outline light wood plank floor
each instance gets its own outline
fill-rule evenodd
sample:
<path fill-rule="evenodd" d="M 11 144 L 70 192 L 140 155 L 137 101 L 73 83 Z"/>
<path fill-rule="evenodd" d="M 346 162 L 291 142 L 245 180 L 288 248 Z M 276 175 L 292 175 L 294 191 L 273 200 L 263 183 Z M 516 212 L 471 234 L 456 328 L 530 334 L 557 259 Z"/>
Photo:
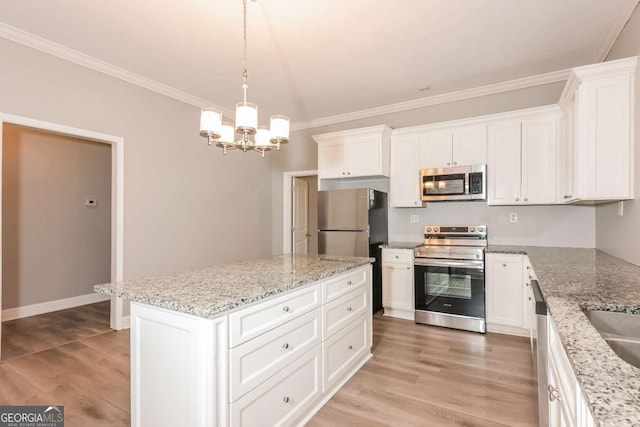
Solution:
<path fill-rule="evenodd" d="M 342 426 L 537 426 L 536 382 L 533 373 L 528 339 L 491 334 L 485 335 L 426 326 L 375 315 L 374 320 L 374 356 L 328 403 L 307 425 L 314 427 Z M 101 303 L 76 309 L 76 314 L 59 312 L 48 320 L 29 318 L 3 323 L 3 352 L 16 339 L 23 354 L 4 359 L 0 367 L 0 404 L 63 404 L 65 408 L 67 426 L 128 426 L 130 422 L 129 361 L 129 332 L 104 330 L 95 323 L 97 317 L 85 313 L 102 311 L 108 328 L 108 306 Z M 41 326 L 42 336 L 30 329 L 28 340 L 14 334 L 23 329 L 22 322 Z M 54 339 L 50 335 L 62 327 L 64 334 Z M 48 344 L 27 346 L 31 340 Z"/>

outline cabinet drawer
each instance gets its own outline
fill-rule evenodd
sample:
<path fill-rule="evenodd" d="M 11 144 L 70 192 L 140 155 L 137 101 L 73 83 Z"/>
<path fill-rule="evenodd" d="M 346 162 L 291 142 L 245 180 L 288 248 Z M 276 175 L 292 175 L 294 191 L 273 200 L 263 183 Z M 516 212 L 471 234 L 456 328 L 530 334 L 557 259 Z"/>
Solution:
<path fill-rule="evenodd" d="M 236 402 L 230 405 L 230 426 L 279 426 L 292 425 L 302 417 L 321 398 L 321 353 L 320 346 L 317 347 L 294 362 L 281 371 L 275 376 L 250 392 Z"/>
<path fill-rule="evenodd" d="M 313 311 L 297 318 L 240 346 L 230 350 L 230 401 L 233 402 L 281 370 L 293 361 L 321 342 L 321 312 L 319 307 Z"/>
<path fill-rule="evenodd" d="M 277 327 L 292 319 L 308 312 L 320 306 L 320 285 L 315 285 L 289 293 L 273 299 L 265 301 L 242 310 L 229 314 L 229 346 L 233 348 L 261 334 Z"/>
<path fill-rule="evenodd" d="M 338 277 L 327 280 L 323 284 L 323 303 L 325 303 L 341 296 L 349 292 L 355 288 L 367 282 L 369 267 L 358 268 L 357 270 L 349 272 Z"/>
<path fill-rule="evenodd" d="M 353 324 L 340 331 L 323 343 L 323 353 L 324 373 L 323 392 L 327 392 L 340 382 L 353 366 L 369 352 L 367 336 L 368 336 L 368 329 L 369 315 L 365 314 L 353 322 Z"/>
<path fill-rule="evenodd" d="M 354 290 L 338 298 L 323 306 L 323 341 L 363 314 L 368 312 L 369 306 L 368 302 L 370 298 L 368 290 L 368 284 L 365 283 Z"/>
<path fill-rule="evenodd" d="M 413 264 L 414 260 L 414 254 L 412 250 L 388 249 L 382 249 L 382 263 L 392 263 Z"/>

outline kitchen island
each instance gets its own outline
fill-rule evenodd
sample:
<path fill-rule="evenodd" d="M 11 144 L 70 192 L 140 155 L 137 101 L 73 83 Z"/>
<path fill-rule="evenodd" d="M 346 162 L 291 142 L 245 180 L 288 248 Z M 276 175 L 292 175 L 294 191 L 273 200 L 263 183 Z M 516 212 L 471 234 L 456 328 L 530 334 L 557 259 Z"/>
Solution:
<path fill-rule="evenodd" d="M 640 267 L 598 250 L 569 248 L 500 246 L 490 245 L 486 252 L 494 253 L 527 255 L 531 262 L 550 314 L 571 367 L 597 425 L 615 427 L 640 425 L 640 370 L 622 360 L 607 344 L 585 315 L 583 310 L 598 310 L 631 313 L 640 315 Z"/>
<path fill-rule="evenodd" d="M 131 300 L 131 390 L 132 426 L 216 426 L 289 425 L 304 424 L 371 356 L 371 258 L 318 255 L 283 255 L 227 264 L 202 269 L 96 286 L 94 291 Z"/>

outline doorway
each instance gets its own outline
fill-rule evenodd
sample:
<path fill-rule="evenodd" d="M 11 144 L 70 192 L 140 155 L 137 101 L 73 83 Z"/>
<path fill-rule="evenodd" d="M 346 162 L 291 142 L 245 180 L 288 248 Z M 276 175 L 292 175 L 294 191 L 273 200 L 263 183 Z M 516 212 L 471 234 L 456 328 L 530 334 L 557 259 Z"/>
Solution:
<path fill-rule="evenodd" d="M 109 245 L 106 256 L 111 260 L 106 268 L 108 281 L 119 281 L 123 279 L 123 193 L 124 175 L 123 171 L 124 159 L 123 138 L 36 120 L 28 118 L 4 114 L 0 113 L 0 197 L 2 193 L 3 164 L 2 159 L 3 151 L 3 135 L 6 129 L 22 128 L 32 132 L 46 134 L 54 136 L 74 138 L 85 142 L 89 145 L 100 145 L 107 144 L 110 160 L 110 194 L 102 196 L 102 202 L 109 206 L 107 214 L 110 224 L 107 237 Z M 15 310 L 5 311 L 5 316 L 0 310 L 0 322 L 6 318 L 18 318 L 66 308 L 92 302 L 92 298 L 97 300 L 105 298 L 91 292 L 84 295 L 42 303 L 28 304 Z M 124 316 L 124 301 L 120 298 L 111 298 L 110 305 L 110 325 L 112 329 L 124 329 L 127 325 Z M 86 209 L 92 209 L 94 203 L 101 203 L 87 194 L 87 198 L 82 200 Z M 0 306 L 2 306 L 2 277 L 0 273 Z M 2 253 L 3 232 L 0 236 L 0 256 Z M 75 158 L 75 162 L 82 163 L 82 158 Z M 43 210 L 47 213 L 47 207 L 45 203 Z M 47 157 L 40 160 L 47 163 Z M 0 217 L 0 226 L 4 220 Z M 15 294 L 10 297 L 16 299 Z M 55 137 L 50 141 L 56 141 Z M 103 199 L 108 196 L 108 200 Z"/>
<path fill-rule="evenodd" d="M 310 171 L 284 172 L 283 235 L 283 253 L 307 253 L 318 254 L 317 211 L 317 204 L 318 182 L 317 171 Z"/>

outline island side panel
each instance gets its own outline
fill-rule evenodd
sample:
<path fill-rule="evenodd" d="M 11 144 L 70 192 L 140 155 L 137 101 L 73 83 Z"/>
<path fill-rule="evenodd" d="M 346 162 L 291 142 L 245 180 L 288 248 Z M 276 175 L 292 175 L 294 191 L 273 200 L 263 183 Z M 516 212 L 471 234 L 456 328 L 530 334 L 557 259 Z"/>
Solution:
<path fill-rule="evenodd" d="M 140 303 L 131 303 L 131 389 L 132 427 L 152 426 L 156 427 L 181 425 L 198 426 L 225 426 L 228 418 L 226 373 L 228 368 L 227 353 L 227 315 L 211 320 L 174 312 Z"/>

